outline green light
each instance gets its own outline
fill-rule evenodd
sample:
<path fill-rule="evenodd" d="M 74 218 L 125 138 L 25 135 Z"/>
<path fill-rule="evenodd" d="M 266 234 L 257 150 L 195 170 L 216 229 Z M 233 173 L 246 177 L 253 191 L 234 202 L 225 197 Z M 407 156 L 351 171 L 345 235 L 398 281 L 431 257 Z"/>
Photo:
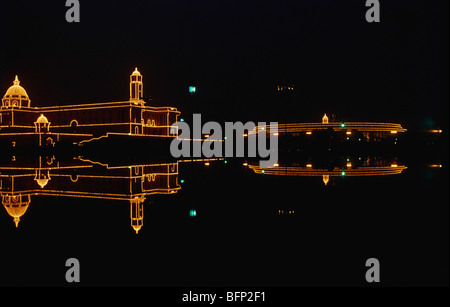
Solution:
<path fill-rule="evenodd" d="M 194 86 L 189 86 L 189 93 L 195 93 L 196 91 L 196 87 Z"/>
<path fill-rule="evenodd" d="M 345 176 L 345 171 L 342 171 L 341 175 L 344 176 Z"/>
<path fill-rule="evenodd" d="M 196 210 L 192 209 L 190 211 L 190 217 L 195 217 L 196 215 Z"/>
<path fill-rule="evenodd" d="M 224 140 L 227 140 L 227 137 L 225 135 Z"/>
<path fill-rule="evenodd" d="M 345 126 L 344 122 L 343 124 L 342 122 L 341 127 L 344 128 Z"/>
<path fill-rule="evenodd" d="M 180 122 L 184 122 L 184 119 L 182 118 L 180 118 Z"/>
<path fill-rule="evenodd" d="M 361 138 L 358 138 L 358 141 L 361 141 Z"/>
<path fill-rule="evenodd" d="M 180 181 L 180 183 L 184 183 L 185 182 L 182 178 Z"/>
<path fill-rule="evenodd" d="M 348 137 L 345 139 L 349 140 L 351 138 Z"/>
<path fill-rule="evenodd" d="M 263 175 L 265 171 L 263 170 L 261 172 Z"/>
<path fill-rule="evenodd" d="M 227 164 L 228 163 L 227 160 L 224 160 L 224 163 Z"/>
<path fill-rule="evenodd" d="M 347 162 L 351 161 L 349 160 L 351 159 L 347 158 Z"/>

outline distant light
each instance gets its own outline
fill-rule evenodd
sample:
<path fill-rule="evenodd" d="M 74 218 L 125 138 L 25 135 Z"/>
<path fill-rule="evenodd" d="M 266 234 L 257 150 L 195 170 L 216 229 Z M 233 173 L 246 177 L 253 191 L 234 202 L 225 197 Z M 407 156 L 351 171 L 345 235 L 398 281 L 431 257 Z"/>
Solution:
<path fill-rule="evenodd" d="M 243 166 L 248 166 L 248 163 L 243 163 Z"/>
<path fill-rule="evenodd" d="M 397 131 L 391 131 L 391 134 L 397 134 Z"/>
<path fill-rule="evenodd" d="M 180 122 L 184 122 L 184 119 L 182 118 L 180 118 Z"/>
<path fill-rule="evenodd" d="M 351 161 L 350 160 L 350 158 L 347 158 L 347 162 Z"/>
<path fill-rule="evenodd" d="M 397 167 L 399 165 L 395 164 L 391 164 L 391 167 Z"/>
<path fill-rule="evenodd" d="M 361 157 L 359 157 L 359 160 L 361 160 Z"/>
<path fill-rule="evenodd" d="M 311 135 L 313 133 L 309 131 L 305 133 L 308 135 Z"/>
<path fill-rule="evenodd" d="M 210 136 L 211 135 L 207 134 L 206 133 L 205 138 L 209 138 Z"/>
<path fill-rule="evenodd" d="M 358 138 L 358 141 L 361 141 L 361 138 Z"/>
<path fill-rule="evenodd" d="M 312 166 L 312 164 L 307 164 L 306 167 L 311 168 Z"/>
<path fill-rule="evenodd" d="M 196 217 L 196 210 L 192 209 L 190 211 L 190 217 Z"/>
<path fill-rule="evenodd" d="M 263 174 L 265 173 L 264 169 L 260 172 Z"/>
<path fill-rule="evenodd" d="M 351 138 L 348 137 L 345 139 L 349 140 Z"/>
<path fill-rule="evenodd" d="M 345 165 L 349 168 L 352 167 L 352 164 L 350 162 Z"/>
<path fill-rule="evenodd" d="M 279 135 L 279 133 L 275 133 L 272 135 L 277 136 Z"/>
<path fill-rule="evenodd" d="M 182 179 L 181 178 L 180 183 L 184 183 L 185 181 L 186 180 Z"/>
<path fill-rule="evenodd" d="M 211 163 L 207 162 L 206 161 L 205 166 L 209 166 L 210 164 Z"/>
<path fill-rule="evenodd" d="M 195 93 L 196 91 L 196 87 L 194 86 L 189 86 L 189 93 Z"/>
<path fill-rule="evenodd" d="M 351 131 L 347 131 L 346 133 L 347 135 L 351 135 L 353 133 Z"/>
<path fill-rule="evenodd" d="M 276 163 L 272 166 L 277 167 L 280 165 L 277 163 Z"/>
<path fill-rule="evenodd" d="M 343 176 L 345 176 L 345 172 L 343 170 L 341 174 Z"/>
<path fill-rule="evenodd" d="M 225 135 L 224 140 L 227 140 L 227 137 Z"/>
<path fill-rule="evenodd" d="M 227 160 L 224 160 L 224 163 L 227 164 L 228 163 Z"/>
<path fill-rule="evenodd" d="M 343 124 L 342 122 L 341 127 L 344 128 L 345 126 L 344 122 Z"/>
<path fill-rule="evenodd" d="M 127 134 L 129 135 L 130 136 L 131 136 L 131 132 Z"/>
<path fill-rule="evenodd" d="M 264 126 L 263 128 L 262 126 L 261 130 L 265 130 Z"/>
<path fill-rule="evenodd" d="M 247 134 L 243 134 L 244 137 L 247 137 L 249 135 Z"/>

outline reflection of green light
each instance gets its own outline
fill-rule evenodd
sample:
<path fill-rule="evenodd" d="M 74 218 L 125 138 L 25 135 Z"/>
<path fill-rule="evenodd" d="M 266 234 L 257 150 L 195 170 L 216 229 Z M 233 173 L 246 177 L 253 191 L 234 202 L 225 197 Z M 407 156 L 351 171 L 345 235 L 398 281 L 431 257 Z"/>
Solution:
<path fill-rule="evenodd" d="M 184 122 L 184 119 L 182 118 L 180 118 L 180 122 Z"/>
<path fill-rule="evenodd" d="M 196 91 L 196 87 L 194 86 L 189 86 L 189 93 L 195 93 Z"/>
<path fill-rule="evenodd" d="M 182 178 L 180 181 L 180 183 L 184 183 L 185 182 Z"/>
<path fill-rule="evenodd" d="M 342 171 L 341 175 L 344 176 L 345 176 L 345 171 Z"/>
<path fill-rule="evenodd" d="M 190 209 L 190 217 L 195 217 L 196 215 L 196 210 L 192 209 L 191 211 Z"/>

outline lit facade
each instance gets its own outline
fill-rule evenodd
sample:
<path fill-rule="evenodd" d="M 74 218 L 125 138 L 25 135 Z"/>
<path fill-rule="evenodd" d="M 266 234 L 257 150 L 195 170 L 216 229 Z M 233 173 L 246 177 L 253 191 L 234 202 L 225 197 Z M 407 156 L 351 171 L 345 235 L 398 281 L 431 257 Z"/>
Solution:
<path fill-rule="evenodd" d="M 31 107 L 31 101 L 27 93 L 16 76 L 12 86 L 8 89 L 2 100 L 0 111 L 0 138 L 9 140 L 13 146 L 20 145 L 28 145 L 51 146 L 62 140 L 69 140 L 76 143 L 111 134 L 134 136 L 167 137 L 174 137 L 170 134 L 169 127 L 176 122 L 180 112 L 174 107 L 148 107 L 142 98 L 143 92 L 143 77 L 137 69 L 130 75 L 130 97 L 128 101 L 111 102 L 47 107 Z"/>

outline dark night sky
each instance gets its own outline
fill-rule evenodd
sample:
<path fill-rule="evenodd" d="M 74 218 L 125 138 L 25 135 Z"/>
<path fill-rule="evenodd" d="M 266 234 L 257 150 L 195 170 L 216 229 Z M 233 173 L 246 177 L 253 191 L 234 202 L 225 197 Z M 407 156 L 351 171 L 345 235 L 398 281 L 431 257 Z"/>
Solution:
<path fill-rule="evenodd" d="M 65 1 L 15 1 L 1 4 L 0 90 L 5 92 L 17 73 L 31 98 L 33 106 L 127 100 L 129 75 L 136 65 L 144 76 L 144 95 L 152 95 L 154 105 L 169 105 L 178 107 L 187 118 L 192 102 L 187 90 L 189 84 L 197 85 L 197 93 L 194 98 L 195 111 L 202 113 L 204 120 L 233 121 L 277 120 L 281 122 L 318 121 L 324 112 L 335 112 L 340 120 L 398 121 L 408 128 L 425 129 L 443 127 L 447 121 L 448 85 L 442 79 L 443 67 L 448 78 L 448 57 L 441 52 L 444 37 L 448 48 L 448 33 L 441 33 L 443 12 L 439 1 L 409 0 L 381 1 L 381 24 L 370 24 L 365 21 L 366 8 L 363 0 L 333 1 L 218 1 L 81 1 L 81 22 L 69 24 L 65 20 Z M 281 84 L 295 84 L 295 93 L 282 95 L 274 89 Z"/>

